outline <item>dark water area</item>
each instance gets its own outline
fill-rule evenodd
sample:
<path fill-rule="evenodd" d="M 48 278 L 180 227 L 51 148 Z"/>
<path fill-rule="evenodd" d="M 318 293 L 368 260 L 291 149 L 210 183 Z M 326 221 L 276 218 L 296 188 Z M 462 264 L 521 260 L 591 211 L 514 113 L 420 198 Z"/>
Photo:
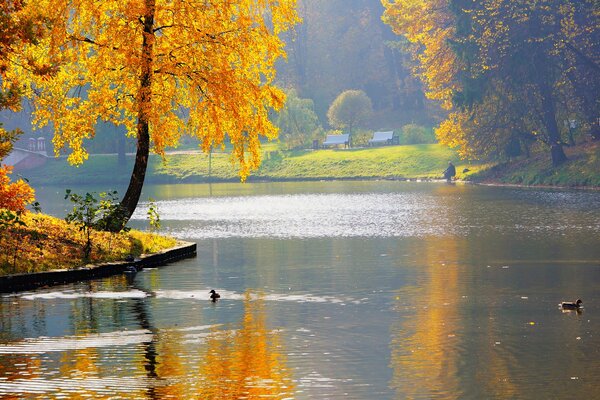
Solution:
<path fill-rule="evenodd" d="M 368 399 L 579 399 L 600 397 L 600 198 L 598 192 L 480 187 L 462 184 L 383 182 L 317 182 L 295 183 L 147 186 L 142 198 L 155 198 L 165 233 L 198 243 L 198 257 L 160 268 L 144 270 L 132 278 L 123 276 L 0 297 L 0 398 L 58 398 L 187 399 L 225 398 Z M 37 192 L 46 211 L 61 216 L 69 206 L 62 199 L 64 191 L 48 187 Z M 584 311 L 563 312 L 557 305 L 559 300 L 584 299 Z M 147 230 L 145 201 L 131 224 Z M 208 290 L 215 288 L 222 296 L 218 303 L 208 301 Z"/>

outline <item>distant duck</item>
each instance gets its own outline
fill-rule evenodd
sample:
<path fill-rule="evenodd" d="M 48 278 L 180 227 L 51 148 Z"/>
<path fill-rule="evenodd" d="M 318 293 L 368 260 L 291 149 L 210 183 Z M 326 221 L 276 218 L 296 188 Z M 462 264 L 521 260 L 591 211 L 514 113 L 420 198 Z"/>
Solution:
<path fill-rule="evenodd" d="M 582 308 L 583 307 L 582 304 L 583 303 L 581 299 L 578 299 L 574 302 L 562 302 L 558 305 L 562 308 L 565 309 L 574 310 L 578 310 Z"/>
<path fill-rule="evenodd" d="M 209 292 L 210 294 L 210 298 L 212 302 L 216 302 L 220 297 L 220 296 L 214 289 Z"/>

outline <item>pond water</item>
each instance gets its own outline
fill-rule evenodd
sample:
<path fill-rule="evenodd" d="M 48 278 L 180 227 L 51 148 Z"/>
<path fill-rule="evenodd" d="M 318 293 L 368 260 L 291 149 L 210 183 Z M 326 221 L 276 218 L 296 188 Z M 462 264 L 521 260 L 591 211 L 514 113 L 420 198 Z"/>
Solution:
<path fill-rule="evenodd" d="M 277 398 L 316 399 L 484 399 L 600 398 L 600 192 L 480 187 L 460 184 L 387 182 L 383 181 L 147 186 L 143 198 L 154 197 L 161 216 L 163 231 L 198 244 L 198 257 L 160 268 L 144 270 L 131 279 L 121 276 L 0 297 L 0 397 L 54 399 L 73 397 L 135 399 Z M 57 188 L 37 190 L 46 210 L 61 216 L 67 206 Z M 581 297 L 584 302 L 583 312 L 562 312 L 556 303 Z M 144 202 L 132 224 L 147 228 Z M 222 296 L 218 303 L 208 301 L 208 291 L 214 287 Z"/>

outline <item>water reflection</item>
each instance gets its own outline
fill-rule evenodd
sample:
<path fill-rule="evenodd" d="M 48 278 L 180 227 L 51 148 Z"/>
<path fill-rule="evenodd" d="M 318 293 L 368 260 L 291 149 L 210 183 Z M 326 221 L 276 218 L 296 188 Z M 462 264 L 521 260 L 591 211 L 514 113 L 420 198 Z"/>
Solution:
<path fill-rule="evenodd" d="M 203 380 L 199 390 L 200 398 L 219 398 L 237 399 L 248 398 L 252 399 L 268 397 L 273 398 L 286 398 L 293 397 L 294 385 L 292 381 L 279 331 L 267 329 L 263 300 L 253 301 L 247 292 L 244 302 L 245 311 L 241 328 L 237 331 L 224 335 L 216 334 L 209 336 L 207 348 L 199 374 Z"/>
<path fill-rule="evenodd" d="M 386 182 L 315 182 L 286 184 L 215 185 L 211 191 L 203 185 L 149 186 L 146 193 L 157 199 L 165 228 L 175 234 L 197 239 L 199 256 L 161 269 L 144 270 L 129 280 L 117 277 L 0 298 L 0 395 L 18 398 L 62 398 L 87 395 L 96 398 L 230 398 L 259 396 L 306 399 L 413 399 L 600 398 L 600 354 L 600 306 L 600 248 L 598 244 L 600 195 L 596 192 L 525 190 L 457 185 Z M 581 297 L 586 304 L 583 313 L 562 313 L 556 303 Z M 216 305 L 207 300 L 212 287 L 223 296 Z M 143 208 L 136 225 L 147 225 Z"/>
<path fill-rule="evenodd" d="M 459 316 L 462 301 L 461 296 L 458 262 L 458 243 L 450 238 L 427 238 L 413 249 L 418 256 L 418 262 L 423 268 L 423 276 L 416 285 L 399 290 L 396 299 L 396 307 L 400 312 L 411 314 L 409 318 L 392 327 L 392 367 L 394 371 L 393 385 L 399 398 L 425 398 L 451 394 L 457 395 L 461 393 L 458 380 L 459 358 L 462 351 Z"/>
<path fill-rule="evenodd" d="M 589 263 L 569 263 L 568 258 L 541 266 L 513 260 L 510 264 L 494 258 L 494 254 L 511 251 L 520 238 L 491 241 L 498 248 L 493 252 L 488 251 L 486 238 L 429 237 L 413 245 L 420 271 L 419 278 L 414 285 L 401 287 L 396 293 L 395 309 L 400 317 L 392 326 L 391 352 L 392 384 L 397 398 L 428 399 L 486 398 L 493 399 L 520 398 L 540 398 L 540 393 L 557 398 L 590 398 L 600 395 L 597 375 L 600 365 L 596 350 L 600 344 L 600 339 L 594 333 L 600 324 L 584 312 L 564 312 L 552 301 L 565 292 L 582 293 L 597 299 L 592 293 L 598 288 L 597 279 L 585 280 L 596 275 L 598 267 Z M 566 251 L 561 256 L 568 257 L 570 252 Z"/>
<path fill-rule="evenodd" d="M 133 319 L 138 321 L 138 329 L 134 331 L 120 331 L 93 333 L 94 317 L 98 312 L 92 307 L 76 307 L 72 318 L 77 335 L 26 339 L 0 346 L 0 397 L 5 398 L 71 398 L 172 399 L 195 398 L 199 399 L 280 398 L 293 397 L 295 385 L 292 381 L 280 330 L 268 327 L 262 298 L 246 293 L 243 302 L 243 315 L 240 322 L 226 327 L 221 325 L 193 326 L 176 329 L 157 329 L 152 322 L 152 316 L 142 298 L 132 299 Z M 89 302 L 90 298 L 82 297 L 80 301 Z"/>

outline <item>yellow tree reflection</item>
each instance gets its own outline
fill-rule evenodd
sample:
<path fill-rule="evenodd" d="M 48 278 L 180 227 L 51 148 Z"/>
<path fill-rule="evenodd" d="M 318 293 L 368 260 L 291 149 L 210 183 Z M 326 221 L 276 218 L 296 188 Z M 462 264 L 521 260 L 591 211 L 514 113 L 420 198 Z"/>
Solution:
<path fill-rule="evenodd" d="M 280 399 L 293 397 L 294 387 L 289 371 L 286 366 L 286 357 L 282 352 L 282 348 L 278 331 L 267 330 L 266 319 L 263 300 L 252 299 L 248 292 L 244 301 L 245 311 L 241 327 L 238 331 L 222 334 L 216 332 L 208 338 L 206 353 L 200 368 L 201 385 L 198 394 L 198 398 L 207 399 L 246 399 L 271 398 Z"/>
<path fill-rule="evenodd" d="M 493 346 L 489 339 L 497 336 L 496 316 L 491 312 L 479 328 L 477 337 L 465 337 L 472 334 L 472 317 L 463 305 L 469 301 L 472 281 L 462 276 L 466 272 L 462 262 L 468 259 L 474 247 L 478 246 L 477 240 L 472 238 L 468 240 L 457 237 L 429 237 L 414 244 L 414 253 L 420 255 L 419 263 L 426 269 L 423 280 L 416 286 L 401 291 L 397 298 L 396 309 L 413 313 L 392 328 L 392 367 L 394 372 L 392 386 L 396 389 L 398 397 L 407 399 L 436 397 L 459 398 L 464 394 L 485 392 L 494 398 L 513 398 L 519 395 L 518 389 L 513 383 L 508 364 L 516 362 L 502 347 Z"/>
<path fill-rule="evenodd" d="M 455 344 L 457 325 L 457 313 L 456 304 L 459 298 L 458 281 L 458 270 L 456 266 L 457 245 L 455 241 L 441 238 L 428 238 L 415 248 L 416 253 L 422 255 L 422 263 L 427 270 L 427 276 L 419 286 L 403 293 L 398 297 L 397 308 L 409 306 L 414 315 L 395 332 L 392 341 L 392 367 L 394 371 L 393 385 L 399 394 L 406 398 L 419 398 L 438 394 L 456 393 L 459 386 L 457 379 L 457 359 L 456 348 L 452 348 Z"/>

